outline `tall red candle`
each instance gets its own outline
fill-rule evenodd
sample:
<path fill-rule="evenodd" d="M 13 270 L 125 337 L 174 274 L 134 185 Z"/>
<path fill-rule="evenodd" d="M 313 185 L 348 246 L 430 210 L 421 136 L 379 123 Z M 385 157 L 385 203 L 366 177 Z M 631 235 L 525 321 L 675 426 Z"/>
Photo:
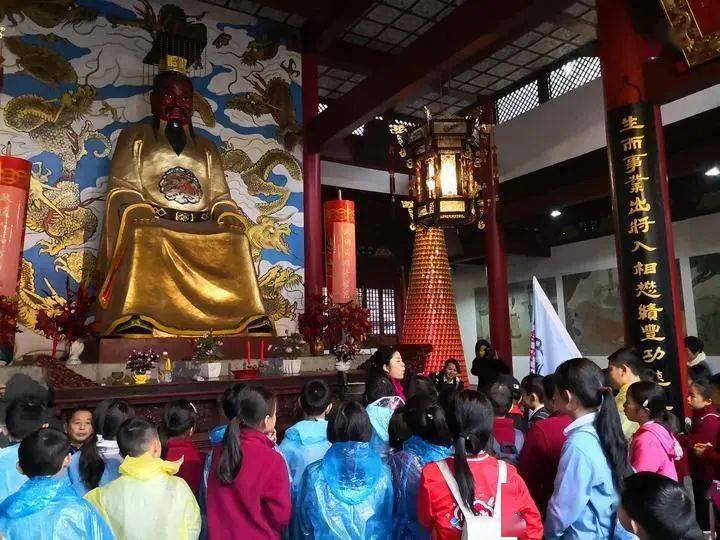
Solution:
<path fill-rule="evenodd" d="M 14 296 L 16 292 L 25 231 L 26 210 L 30 185 L 31 164 L 28 160 L 3 154 L 0 158 L 0 296 Z"/>
<path fill-rule="evenodd" d="M 264 362 L 265 358 L 265 341 L 263 340 L 261 340 L 260 351 L 260 361 L 263 362 Z"/>
<path fill-rule="evenodd" d="M 356 256 L 355 233 L 355 209 L 353 201 L 339 199 L 325 202 L 326 273 L 328 294 L 332 301 L 336 303 L 346 303 L 356 299 Z"/>
<path fill-rule="evenodd" d="M 249 365 L 251 358 L 251 345 L 249 339 L 246 344 L 247 358 L 247 362 Z"/>

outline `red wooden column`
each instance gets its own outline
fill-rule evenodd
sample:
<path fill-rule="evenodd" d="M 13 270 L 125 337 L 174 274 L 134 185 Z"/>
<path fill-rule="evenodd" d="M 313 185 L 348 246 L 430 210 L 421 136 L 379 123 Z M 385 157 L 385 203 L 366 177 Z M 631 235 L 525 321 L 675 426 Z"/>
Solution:
<path fill-rule="evenodd" d="M 503 230 L 499 214 L 499 176 L 497 171 L 496 154 L 493 136 L 488 151 L 488 163 L 485 169 L 487 187 L 486 192 L 489 203 L 486 209 L 484 230 L 486 257 L 489 310 L 490 341 L 500 357 L 512 371 L 512 354 L 507 273 L 507 265 Z M 494 124 L 494 107 L 491 102 L 482 107 L 482 124 Z"/>
<path fill-rule="evenodd" d="M 599 26 L 598 31 L 606 112 L 606 123 L 614 224 L 626 344 L 639 347 L 647 365 L 653 369 L 670 396 L 676 411 L 689 413 L 686 401 L 686 364 L 679 296 L 679 283 L 675 258 L 660 105 L 648 102 L 643 66 L 648 59 L 648 43 L 634 30 L 629 4 L 632 0 L 597 0 Z"/>
<path fill-rule="evenodd" d="M 304 129 L 305 135 L 303 143 L 304 223 L 304 233 L 305 291 L 306 299 L 322 293 L 323 281 L 323 266 L 322 251 L 323 247 L 322 226 L 323 218 L 321 192 L 320 154 L 310 152 L 311 144 L 307 136 L 308 130 Z M 304 52 L 302 56 L 302 108 L 303 121 L 305 128 L 318 114 L 318 66 L 317 57 L 314 53 Z"/>

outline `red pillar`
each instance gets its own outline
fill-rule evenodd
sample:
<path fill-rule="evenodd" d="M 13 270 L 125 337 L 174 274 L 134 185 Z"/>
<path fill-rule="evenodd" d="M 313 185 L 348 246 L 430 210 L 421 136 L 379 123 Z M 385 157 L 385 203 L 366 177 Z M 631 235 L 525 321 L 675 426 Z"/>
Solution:
<path fill-rule="evenodd" d="M 684 408 L 687 416 L 689 412 L 686 400 L 686 364 L 679 296 L 679 281 L 675 259 L 662 122 L 659 104 L 651 104 L 645 108 L 652 123 L 643 130 L 629 130 L 622 136 L 641 135 L 656 143 L 657 151 L 653 153 L 640 147 L 631 152 L 622 152 L 617 119 L 630 106 L 641 104 L 647 100 L 646 82 L 643 73 L 643 66 L 648 58 L 647 42 L 633 28 L 629 2 L 634 0 L 597 0 L 598 32 L 607 121 L 608 148 L 616 243 L 623 309 L 626 342 L 646 350 L 664 347 L 666 355 L 664 364 L 645 358 L 649 366 L 656 370 L 662 367 L 675 408 Z M 640 177 L 645 176 L 645 193 L 634 194 L 653 201 L 653 208 L 647 212 L 633 212 L 632 216 L 648 216 L 652 221 L 654 230 L 647 231 L 648 236 L 661 234 L 653 252 L 640 249 L 631 254 L 627 243 L 643 239 L 639 236 L 629 236 L 628 223 L 630 209 L 622 203 L 627 201 L 628 179 L 627 168 L 619 166 L 632 152 L 644 155 Z M 637 291 L 639 279 L 657 281 L 659 289 L 665 279 L 666 289 L 655 301 L 665 309 L 657 321 L 665 341 L 649 341 L 644 329 L 649 322 L 638 314 L 638 298 L 645 295 Z M 638 278 L 631 266 L 640 262 L 657 262 L 657 274 Z"/>
<path fill-rule="evenodd" d="M 304 233 L 305 291 L 306 299 L 322 293 L 323 282 L 322 237 L 322 209 L 320 163 L 320 154 L 310 152 L 311 145 L 306 135 L 303 142 L 304 224 Z M 308 125 L 310 121 L 318 115 L 318 66 L 316 54 L 307 52 L 302 55 L 302 111 L 304 127 Z"/>
<path fill-rule="evenodd" d="M 512 371 L 512 353 L 506 256 L 503 229 L 500 221 L 499 202 L 499 176 L 497 171 L 496 150 L 493 136 L 488 151 L 488 163 L 486 169 L 487 199 L 489 203 L 486 209 L 484 234 L 485 240 L 489 310 L 490 341 L 500 357 Z M 482 124 L 494 124 L 494 107 L 489 104 L 483 107 Z"/>

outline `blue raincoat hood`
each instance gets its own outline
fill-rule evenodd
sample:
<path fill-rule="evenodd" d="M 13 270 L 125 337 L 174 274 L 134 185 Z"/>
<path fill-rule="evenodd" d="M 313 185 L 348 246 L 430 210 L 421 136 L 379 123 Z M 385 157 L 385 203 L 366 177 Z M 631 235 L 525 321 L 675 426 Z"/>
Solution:
<path fill-rule="evenodd" d="M 214 446 L 221 443 L 225 433 L 227 429 L 227 425 L 222 425 L 214 428 L 209 432 L 209 437 L 211 445 Z"/>
<path fill-rule="evenodd" d="M 382 473 L 383 464 L 379 455 L 371 449 L 369 443 L 359 442 L 334 443 L 322 459 L 322 469 L 323 475 L 333 495 L 344 503 L 354 505 L 362 502 L 372 493 Z"/>
<path fill-rule="evenodd" d="M 391 408 L 385 407 L 381 405 L 372 404 L 367 406 L 366 410 L 375 434 L 384 442 L 389 442 L 389 425 L 391 418 L 395 411 Z"/>
<path fill-rule="evenodd" d="M 291 441 L 299 443 L 301 445 L 309 445 L 327 441 L 327 430 L 328 422 L 325 420 L 303 420 L 294 425 L 285 432 L 285 437 Z"/>
<path fill-rule="evenodd" d="M 22 517 L 36 513 L 47 507 L 58 495 L 63 496 L 73 496 L 74 492 L 71 487 L 65 475 L 61 477 L 35 477 L 28 480 L 22 491 L 17 492 L 6 499 L 0 506 L 0 515 L 11 518 Z"/>
<path fill-rule="evenodd" d="M 452 447 L 445 447 L 433 444 L 417 436 L 413 436 L 403 443 L 403 449 L 417 457 L 422 468 L 429 463 L 443 460 L 452 455 L 453 451 Z"/>

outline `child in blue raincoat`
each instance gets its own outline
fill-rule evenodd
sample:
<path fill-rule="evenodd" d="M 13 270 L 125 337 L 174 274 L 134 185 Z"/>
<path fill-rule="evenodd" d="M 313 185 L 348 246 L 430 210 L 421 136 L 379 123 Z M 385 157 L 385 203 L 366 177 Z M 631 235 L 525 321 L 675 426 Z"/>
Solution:
<path fill-rule="evenodd" d="M 70 443 L 66 435 L 55 429 L 43 428 L 26 437 L 20 444 L 18 452 L 19 466 L 29 479 L 18 491 L 4 500 L 0 505 L 0 533 L 2 537 L 11 539 L 56 540 L 84 539 L 93 540 L 112 540 L 114 536 L 110 528 L 91 504 L 78 496 L 68 481 L 64 470 L 70 460 Z"/>
<path fill-rule="evenodd" d="M 412 433 L 411 438 L 404 442 L 402 450 L 392 455 L 388 461 L 393 477 L 394 491 L 393 540 L 430 540 L 430 532 L 418 522 L 416 504 L 422 469 L 426 464 L 437 461 L 441 461 L 452 455 L 452 439 L 446 421 L 444 411 L 433 397 L 419 395 L 409 399 L 402 414 Z"/>
<path fill-rule="evenodd" d="M 393 501 L 392 477 L 389 469 L 370 445 L 372 429 L 368 416 L 364 409 L 356 402 L 341 402 L 328 424 L 328 438 L 332 445 L 321 461 L 310 464 L 306 469 L 297 498 L 302 504 L 295 507 L 301 538 L 320 540 L 383 540 L 391 537 Z"/>
<path fill-rule="evenodd" d="M 12 401 L 6 411 L 6 425 L 10 441 L 10 445 L 0 451 L 0 502 L 10 495 L 16 492 L 27 480 L 27 476 L 17 470 L 19 445 L 22 440 L 37 430 L 48 425 L 46 409 L 40 402 L 30 398 L 20 398 Z"/>
<path fill-rule="evenodd" d="M 404 401 L 401 397 L 396 395 L 394 386 L 389 377 L 381 375 L 372 379 L 367 383 L 364 398 L 366 409 L 372 428 L 371 446 L 386 463 L 390 453 L 389 428 L 390 421 L 395 411 L 404 405 Z"/>
<path fill-rule="evenodd" d="M 284 457 L 289 469 L 291 477 L 291 491 L 294 496 L 298 490 L 305 469 L 309 464 L 322 459 L 330 446 L 327 436 L 327 429 L 328 423 L 325 418 L 332 408 L 332 394 L 327 384 L 321 380 L 311 380 L 304 384 L 299 400 L 305 419 L 295 424 L 286 431 L 284 438 L 278 448 Z"/>

